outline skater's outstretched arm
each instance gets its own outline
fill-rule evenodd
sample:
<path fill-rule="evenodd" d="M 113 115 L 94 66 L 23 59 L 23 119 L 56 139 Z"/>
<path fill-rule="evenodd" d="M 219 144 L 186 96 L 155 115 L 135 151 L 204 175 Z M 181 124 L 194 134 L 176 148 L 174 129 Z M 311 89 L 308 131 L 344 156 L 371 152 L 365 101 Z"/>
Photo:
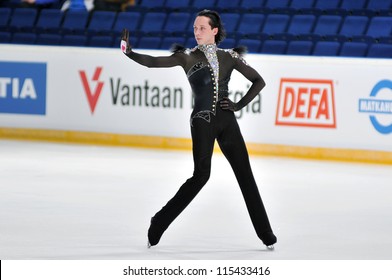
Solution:
<path fill-rule="evenodd" d="M 131 46 L 129 42 L 129 33 L 127 29 L 124 29 L 122 33 L 121 42 L 121 49 L 125 55 L 136 62 L 149 68 L 154 67 L 154 68 L 169 67 L 180 66 L 184 67 L 186 62 L 186 58 L 184 53 L 175 53 L 170 56 L 162 56 L 156 57 L 148 55 L 137 53 L 133 51 Z"/>

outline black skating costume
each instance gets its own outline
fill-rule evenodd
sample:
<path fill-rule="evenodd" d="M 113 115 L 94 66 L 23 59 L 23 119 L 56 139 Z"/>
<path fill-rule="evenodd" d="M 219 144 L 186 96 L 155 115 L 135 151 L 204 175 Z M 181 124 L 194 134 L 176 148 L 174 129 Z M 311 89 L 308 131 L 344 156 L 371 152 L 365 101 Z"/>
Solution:
<path fill-rule="evenodd" d="M 206 183 L 210 177 L 211 161 L 214 143 L 216 139 L 223 153 L 231 165 L 239 184 L 252 222 L 258 236 L 266 246 L 274 244 L 277 240 L 273 233 L 251 169 L 247 150 L 235 116 L 233 110 L 225 110 L 221 108 L 220 101 L 228 97 L 228 85 L 232 71 L 235 69 L 245 76 L 252 84 L 245 96 L 237 103 L 231 103 L 236 111 L 247 105 L 265 86 L 265 82 L 257 72 L 245 62 L 241 55 L 241 49 L 231 49 L 225 50 L 217 48 L 216 44 L 200 45 L 192 49 L 186 49 L 177 45 L 172 56 L 157 57 L 141 54 L 129 50 L 126 55 L 137 63 L 149 67 L 168 67 L 181 66 L 185 71 L 194 95 L 194 108 L 190 118 L 193 147 L 194 171 L 193 176 L 184 183 L 175 195 L 151 220 L 151 225 L 148 233 L 149 243 L 154 246 L 158 243 L 163 233 L 180 213 L 185 209 Z"/>

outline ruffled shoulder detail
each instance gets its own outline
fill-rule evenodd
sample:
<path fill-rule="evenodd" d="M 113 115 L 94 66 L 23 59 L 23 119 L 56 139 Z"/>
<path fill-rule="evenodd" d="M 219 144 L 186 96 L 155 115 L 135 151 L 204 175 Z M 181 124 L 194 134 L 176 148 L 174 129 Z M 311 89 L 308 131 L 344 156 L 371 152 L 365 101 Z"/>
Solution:
<path fill-rule="evenodd" d="M 170 49 L 171 52 L 174 53 L 184 53 L 186 50 L 187 49 L 183 46 L 179 44 L 176 43 L 172 45 Z"/>
<path fill-rule="evenodd" d="M 241 60 L 244 64 L 248 65 L 246 61 L 244 60 L 243 55 L 247 52 L 247 48 L 244 46 L 240 46 L 232 49 L 224 49 L 224 51 L 228 52 L 232 57 Z"/>
<path fill-rule="evenodd" d="M 247 52 L 247 47 L 245 46 L 239 46 L 234 48 L 233 47 L 233 51 L 237 53 L 241 56 L 246 54 Z"/>

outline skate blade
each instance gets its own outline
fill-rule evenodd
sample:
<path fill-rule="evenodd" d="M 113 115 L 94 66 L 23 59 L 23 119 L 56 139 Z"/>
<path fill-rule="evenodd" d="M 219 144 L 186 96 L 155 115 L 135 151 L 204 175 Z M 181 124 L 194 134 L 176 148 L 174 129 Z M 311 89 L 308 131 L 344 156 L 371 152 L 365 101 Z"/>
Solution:
<path fill-rule="evenodd" d="M 267 246 L 266 246 L 268 250 L 273 251 L 275 249 L 274 246 L 275 245 L 269 245 Z"/>

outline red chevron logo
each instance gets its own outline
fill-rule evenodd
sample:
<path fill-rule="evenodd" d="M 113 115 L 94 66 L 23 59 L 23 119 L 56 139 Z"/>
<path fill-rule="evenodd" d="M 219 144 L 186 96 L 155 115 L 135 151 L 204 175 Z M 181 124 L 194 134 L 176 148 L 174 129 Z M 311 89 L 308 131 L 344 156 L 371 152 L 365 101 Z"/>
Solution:
<path fill-rule="evenodd" d="M 91 112 L 93 114 L 97 104 L 98 100 L 103 88 L 104 84 L 104 82 L 100 81 L 99 80 L 103 67 L 97 67 L 90 83 L 88 79 L 85 71 L 79 71 L 79 74 L 81 78 L 85 93 L 87 97 Z M 96 84 L 95 87 L 94 91 L 92 91 L 92 84 Z"/>

